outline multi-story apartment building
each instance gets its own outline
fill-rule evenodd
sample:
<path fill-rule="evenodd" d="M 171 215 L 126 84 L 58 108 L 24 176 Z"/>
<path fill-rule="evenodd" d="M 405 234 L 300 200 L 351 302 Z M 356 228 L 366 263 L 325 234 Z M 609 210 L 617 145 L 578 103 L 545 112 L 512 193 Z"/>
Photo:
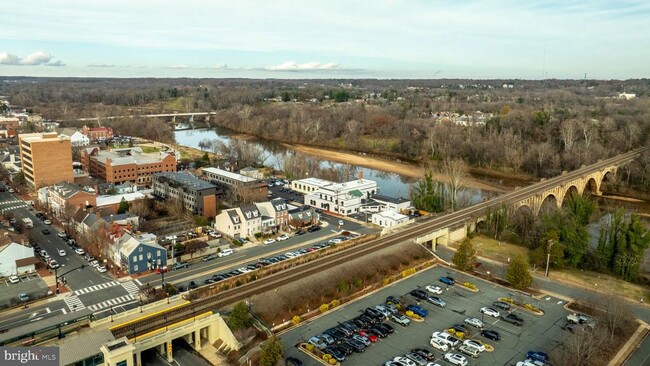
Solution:
<path fill-rule="evenodd" d="M 172 155 L 164 153 L 143 153 L 142 149 L 138 147 L 130 148 L 108 150 L 101 150 L 98 148 L 88 148 L 83 150 L 81 158 L 83 167 L 92 176 L 103 180 L 109 183 L 120 184 L 127 182 L 133 182 L 139 185 L 150 185 L 152 182 L 152 176 L 157 173 L 176 171 L 176 158 Z"/>
<path fill-rule="evenodd" d="M 67 214 L 79 207 L 84 208 L 96 205 L 96 192 L 88 187 L 83 187 L 66 182 L 60 182 L 51 186 L 47 187 L 47 202 L 51 212 L 59 217 L 63 214 Z"/>
<path fill-rule="evenodd" d="M 71 182 L 74 180 L 73 171 L 72 150 L 70 138 L 53 132 L 49 133 L 41 133 L 19 134 L 19 143 L 21 162 L 23 172 L 26 182 L 35 189 L 63 181 Z"/>
<path fill-rule="evenodd" d="M 304 196 L 304 203 L 315 208 L 324 210 L 347 216 L 361 211 L 363 200 L 380 192 L 376 182 L 371 180 L 363 179 L 360 173 L 359 179 L 342 183 L 324 185 L 320 185 L 314 189 L 308 184 L 306 190 L 310 192 Z M 292 182 L 292 187 L 301 185 L 303 180 Z"/>
<path fill-rule="evenodd" d="M 225 189 L 230 192 L 233 199 L 245 202 L 249 202 L 260 201 L 267 198 L 268 192 L 268 187 L 267 183 L 251 177 L 244 175 L 217 168 L 203 168 L 199 170 L 200 177 L 207 181 Z"/>
<path fill-rule="evenodd" d="M 217 206 L 216 193 L 217 187 L 212 184 L 194 177 L 188 174 L 177 172 L 159 173 L 153 175 L 153 193 L 158 196 L 167 199 L 177 199 L 182 202 L 186 209 L 196 215 L 200 215 L 206 217 L 212 217 L 216 216 L 216 204 Z"/>

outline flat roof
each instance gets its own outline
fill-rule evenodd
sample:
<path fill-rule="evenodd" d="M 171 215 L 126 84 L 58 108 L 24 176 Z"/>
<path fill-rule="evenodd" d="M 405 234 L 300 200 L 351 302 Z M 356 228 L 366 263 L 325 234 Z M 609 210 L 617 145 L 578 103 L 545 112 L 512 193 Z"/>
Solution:
<path fill-rule="evenodd" d="M 377 186 L 376 182 L 371 180 L 363 179 L 358 179 L 350 181 L 331 185 L 323 188 L 332 191 L 349 191 L 369 186 Z"/>
<path fill-rule="evenodd" d="M 31 323 L 18 327 L 9 329 L 5 332 L 0 334 L 0 344 L 15 339 L 19 339 L 23 337 L 28 337 L 33 333 L 39 334 L 46 330 L 56 328 L 58 325 L 92 315 L 92 311 L 86 308 L 78 311 L 70 312 L 66 314 L 56 316 L 44 319 L 40 321 Z"/>
<path fill-rule="evenodd" d="M 65 338 L 63 342 L 58 344 L 60 351 L 60 364 L 65 365 L 69 365 L 86 359 L 101 353 L 100 347 L 105 343 L 115 340 L 114 334 L 107 328 L 105 329 L 95 329 L 91 331 L 84 332 L 76 337 Z"/>
<path fill-rule="evenodd" d="M 128 202 L 140 199 L 146 198 L 145 194 L 141 192 L 133 192 L 135 193 L 130 193 L 114 195 L 100 195 L 96 197 L 96 206 L 99 207 L 114 204 L 120 204 L 122 197 Z"/>
<path fill-rule="evenodd" d="M 378 201 L 387 202 L 397 204 L 408 202 L 410 202 L 410 200 L 402 197 L 392 197 L 383 195 L 379 195 L 378 194 L 374 195 L 371 195 L 371 199 L 374 199 Z"/>
<path fill-rule="evenodd" d="M 384 211 L 377 213 L 373 214 L 373 216 L 376 215 L 383 217 L 388 218 L 395 220 L 400 220 L 406 218 L 408 218 L 408 216 L 392 211 Z"/>
<path fill-rule="evenodd" d="M 253 182 L 258 180 L 247 176 L 221 169 L 209 167 L 210 168 L 203 168 L 203 171 L 206 172 L 236 180 L 247 183 L 248 182 Z"/>
<path fill-rule="evenodd" d="M 180 184 L 184 187 L 188 187 L 197 190 L 211 189 L 216 188 L 216 186 L 204 180 L 199 179 L 191 175 L 185 173 L 179 172 L 163 172 L 154 174 L 154 177 L 165 177 L 171 181 L 176 182 Z"/>
<path fill-rule="evenodd" d="M 308 178 L 298 180 L 294 180 L 293 182 L 298 183 L 298 182 L 319 187 L 323 187 L 335 184 L 334 182 L 318 178 L 310 177 Z"/>

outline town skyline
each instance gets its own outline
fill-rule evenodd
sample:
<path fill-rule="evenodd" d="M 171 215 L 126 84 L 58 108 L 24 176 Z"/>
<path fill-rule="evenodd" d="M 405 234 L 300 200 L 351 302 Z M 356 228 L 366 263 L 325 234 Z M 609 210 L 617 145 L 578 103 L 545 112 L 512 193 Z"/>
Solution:
<path fill-rule="evenodd" d="M 7 76 L 98 77 L 313 78 L 464 78 L 481 79 L 504 78 L 531 79 L 555 78 L 564 79 L 623 79 L 648 77 L 644 60 L 650 59 L 650 51 L 638 45 L 647 44 L 649 35 L 644 26 L 650 14 L 650 4 L 639 1 L 600 1 L 585 3 L 578 1 L 535 1 L 524 4 L 495 1 L 488 4 L 469 1 L 410 2 L 407 7 L 397 1 L 362 2 L 351 4 L 308 4 L 289 0 L 237 3 L 219 1 L 208 4 L 193 0 L 181 3 L 141 1 L 131 2 L 118 0 L 103 4 L 88 4 L 77 1 L 16 3 L 5 9 L 5 31 L 0 38 L 0 74 Z"/>

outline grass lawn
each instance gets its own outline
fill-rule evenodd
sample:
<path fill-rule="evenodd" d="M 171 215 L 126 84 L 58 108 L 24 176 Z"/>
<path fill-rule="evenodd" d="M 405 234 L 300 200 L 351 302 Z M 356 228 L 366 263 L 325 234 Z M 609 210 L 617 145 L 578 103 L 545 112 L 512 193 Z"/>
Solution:
<path fill-rule="evenodd" d="M 140 146 L 144 154 L 145 153 L 153 153 L 160 152 L 160 150 L 158 147 L 148 146 Z"/>
<path fill-rule="evenodd" d="M 646 301 L 650 301 L 650 290 L 646 287 L 630 283 L 617 278 L 613 276 L 590 271 L 585 271 L 577 269 L 550 269 L 550 277 L 563 282 L 605 293 L 610 293 L 610 292 L 633 301 L 638 301 L 642 296 Z M 488 258 L 499 262 L 506 263 L 508 258 L 512 258 L 518 254 L 528 255 L 528 249 L 526 248 L 479 235 L 471 239 L 478 256 Z M 538 268 L 537 273 L 543 275 L 544 268 Z M 460 243 L 456 243 L 451 246 L 457 249 Z"/>

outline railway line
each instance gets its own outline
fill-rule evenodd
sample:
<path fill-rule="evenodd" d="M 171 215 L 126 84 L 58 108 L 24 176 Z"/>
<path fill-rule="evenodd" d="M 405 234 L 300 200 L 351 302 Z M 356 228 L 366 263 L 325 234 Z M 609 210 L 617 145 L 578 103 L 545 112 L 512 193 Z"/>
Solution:
<path fill-rule="evenodd" d="M 193 301 L 188 304 L 173 309 L 168 312 L 145 317 L 138 321 L 111 328 L 113 335 L 117 338 L 124 336 L 132 338 L 145 334 L 162 327 L 191 317 L 204 311 L 217 309 L 242 300 L 249 298 L 253 295 L 266 292 L 324 270 L 347 262 L 353 259 L 384 249 L 447 227 L 462 225 L 469 221 L 477 219 L 488 210 L 517 203 L 539 192 L 543 192 L 561 184 L 581 177 L 584 173 L 604 168 L 616 164 L 628 162 L 650 147 L 644 147 L 564 174 L 505 194 L 497 197 L 443 216 L 433 217 L 420 223 L 408 227 L 404 230 L 364 243 L 349 248 L 332 254 L 279 272 L 222 292 L 214 296 Z"/>

